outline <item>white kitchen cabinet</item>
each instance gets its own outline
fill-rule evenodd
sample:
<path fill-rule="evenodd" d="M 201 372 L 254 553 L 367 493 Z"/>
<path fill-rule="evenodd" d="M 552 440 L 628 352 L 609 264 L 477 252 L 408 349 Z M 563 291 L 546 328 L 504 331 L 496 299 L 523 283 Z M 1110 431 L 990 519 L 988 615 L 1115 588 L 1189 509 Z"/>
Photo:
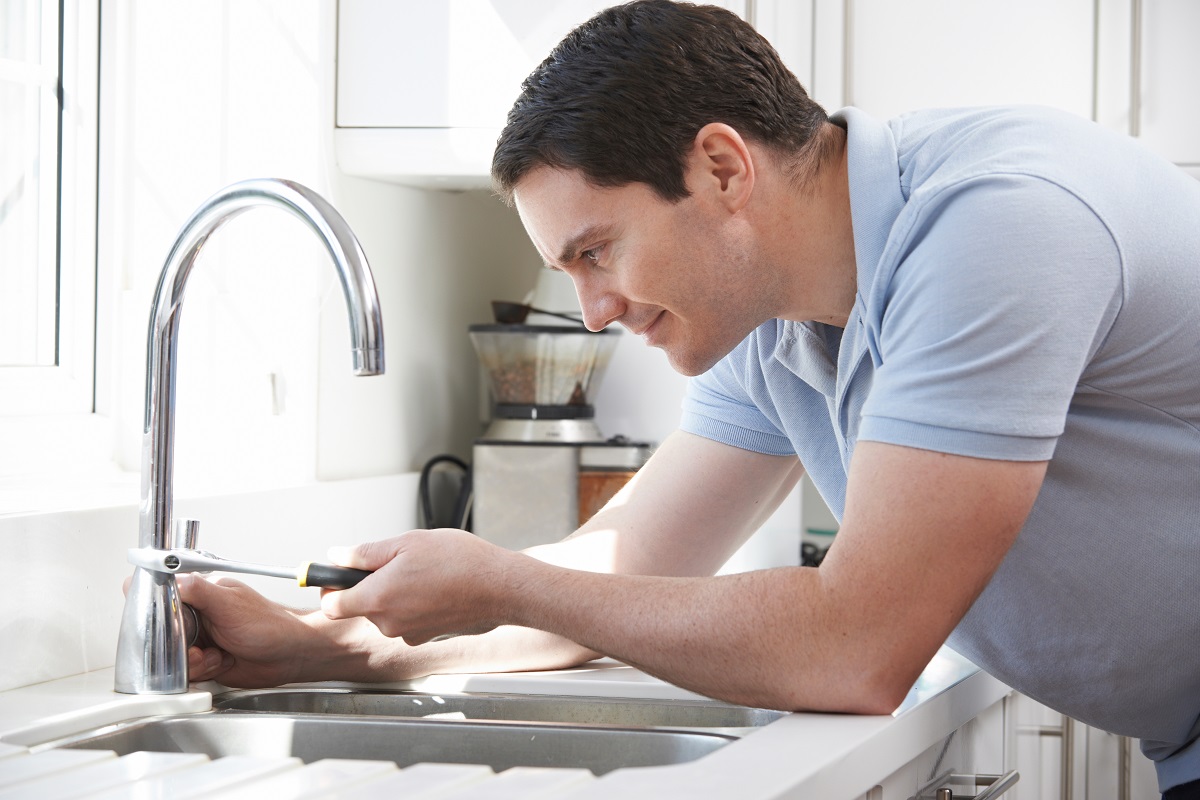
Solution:
<path fill-rule="evenodd" d="M 1153 150 L 1200 177 L 1200 102 L 1200 53 L 1195 40 L 1200 31 L 1200 4 L 1192 0 L 1099 0 L 1096 120 L 1108 127 L 1135 136 Z"/>
<path fill-rule="evenodd" d="M 1086 763 L 1086 792 L 1075 791 L 1074 800 L 1158 800 L 1157 778 L 1152 761 L 1143 756 L 1136 740 L 1118 736 L 1097 729 L 1079 726 L 1082 730 Z"/>
<path fill-rule="evenodd" d="M 1141 755 L 1136 742 L 1089 727 L 1053 711 L 1015 691 L 886 778 L 857 800 L 934 800 L 937 788 L 950 787 L 955 797 L 970 798 L 986 787 L 963 780 L 963 776 L 1001 776 L 1016 771 L 1019 779 L 1002 795 L 1005 800 L 1150 800 L 1159 797 L 1152 763 Z"/>
<path fill-rule="evenodd" d="M 495 142 L 523 80 L 570 30 L 615 1 L 611 0 L 387 0 L 339 0 L 338 11 L 334 144 L 339 166 L 345 173 L 425 187 L 456 189 L 489 187 L 490 162 Z M 719 0 L 718 4 L 744 16 L 747 0 Z"/>
<path fill-rule="evenodd" d="M 1021 780 L 1010 794 L 1010 800 L 1151 800 L 1158 797 L 1156 778 L 1152 763 L 1141 754 L 1136 741 L 1092 728 L 1062 715 L 1018 693 L 1014 693 L 1006 699 L 1008 749 L 1010 757 L 1006 764 L 1020 772 Z"/>
<path fill-rule="evenodd" d="M 1094 0 L 1063 0 L 1051 4 L 1038 0 L 1014 0 L 1004 3 L 952 0 L 814 0 L 814 45 L 811 81 L 812 95 L 830 110 L 852 104 L 884 120 L 917 108 L 1031 103 L 1054 106 L 1090 119 L 1093 99 Z"/>
<path fill-rule="evenodd" d="M 1011 800 L 1059 800 L 1072 797 L 1073 780 L 1075 776 L 1073 755 L 1076 726 L 1072 721 L 1019 693 L 1014 693 L 1006 699 L 1006 745 L 1009 755 L 1007 762 L 1020 772 L 1021 779 L 1011 793 Z"/>
<path fill-rule="evenodd" d="M 1153 149 L 1200 177 L 1200 51 L 1193 42 L 1200 25 L 1200 4 L 1190 0 L 1012 0 L 1006 3 L 954 0 L 718 0 L 720 4 L 749 19 L 773 44 L 813 97 L 830 111 L 851 104 L 883 119 L 917 108 L 1023 103 L 1051 105 L 1138 137 Z M 338 7 L 337 91 L 334 142 L 340 168 L 350 174 L 434 188 L 486 188 L 494 142 L 523 79 L 570 29 L 615 0 L 340 0 Z"/>
<path fill-rule="evenodd" d="M 421 0 L 339 0 L 334 144 L 340 169 L 349 174 L 437 188 L 485 188 L 494 143 L 523 79 L 573 26 L 607 4 L 602 0 L 573 0 L 507 3 L 484 0 L 448 0 L 431 4 Z"/>
<path fill-rule="evenodd" d="M 969 779 L 975 776 L 1001 776 L 1005 771 L 1005 700 L 991 706 L 941 741 L 926 750 L 918 757 L 884 779 L 859 800 L 934 800 L 938 788 L 951 788 L 956 797 L 972 797 L 983 788 Z M 1011 798 L 1011 790 L 1003 796 Z"/>
<path fill-rule="evenodd" d="M 813 54 L 816 16 L 815 11 L 816 0 L 758 0 L 753 4 L 750 19 L 756 30 L 769 40 L 785 64 L 796 76 L 804 87 L 811 92 L 813 80 Z"/>

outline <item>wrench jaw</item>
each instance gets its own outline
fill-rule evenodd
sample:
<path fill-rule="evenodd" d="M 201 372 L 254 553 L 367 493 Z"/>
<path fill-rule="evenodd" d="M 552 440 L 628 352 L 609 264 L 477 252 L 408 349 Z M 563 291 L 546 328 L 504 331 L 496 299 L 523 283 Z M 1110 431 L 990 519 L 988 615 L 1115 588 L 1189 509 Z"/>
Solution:
<path fill-rule="evenodd" d="M 149 571 L 172 574 L 191 573 L 207 573 L 219 570 L 224 560 L 201 551 L 181 549 L 171 549 L 163 550 L 150 547 L 128 549 L 127 560 L 133 565 Z"/>

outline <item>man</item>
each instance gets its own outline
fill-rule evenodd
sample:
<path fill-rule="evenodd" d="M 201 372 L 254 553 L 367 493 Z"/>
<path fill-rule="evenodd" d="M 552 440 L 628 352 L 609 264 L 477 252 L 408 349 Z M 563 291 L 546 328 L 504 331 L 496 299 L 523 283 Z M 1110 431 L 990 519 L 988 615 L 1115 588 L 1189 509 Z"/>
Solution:
<path fill-rule="evenodd" d="M 234 581 L 185 583 L 184 597 L 203 612 L 214 646 L 191 651 L 192 677 L 248 686 L 331 678 L 377 680 L 440 672 L 566 667 L 604 653 L 707 696 L 760 707 L 890 713 L 944 641 L 1013 687 L 1086 723 L 1142 739 L 1169 797 L 1200 797 L 1200 596 L 1192 590 L 1200 545 L 1200 185 L 1124 138 L 1047 109 L 984 109 L 915 113 L 884 125 L 851 108 L 828 119 L 754 30 L 726 11 L 648 0 L 605 11 L 569 35 L 527 80 L 498 143 L 492 174 L 548 265 L 573 278 L 589 328 L 619 323 L 666 352 L 674 368 L 692 377 L 681 426 L 610 505 L 565 542 L 513 554 L 459 531 L 420 531 L 330 554 L 338 563 L 377 571 L 352 590 L 325 593 L 322 613 L 282 610 Z M 806 469 L 842 524 L 820 569 L 798 567 L 710 577 L 792 489 Z"/>

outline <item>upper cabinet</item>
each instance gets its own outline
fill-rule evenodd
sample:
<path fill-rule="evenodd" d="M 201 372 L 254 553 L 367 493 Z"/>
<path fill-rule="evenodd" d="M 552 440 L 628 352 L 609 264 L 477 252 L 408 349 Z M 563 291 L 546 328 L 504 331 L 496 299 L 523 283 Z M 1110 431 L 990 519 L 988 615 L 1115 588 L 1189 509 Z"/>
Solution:
<path fill-rule="evenodd" d="M 1143 140 L 1147 146 L 1200 177 L 1200 50 L 1194 43 L 1200 28 L 1200 2 L 1185 0 L 1009 0 L 1004 3 L 963 0 L 726 0 L 719 3 L 752 22 L 774 45 L 815 99 L 831 111 L 852 104 L 882 119 L 927 107 L 1033 103 L 1058 107 Z M 486 187 L 494 143 L 523 79 L 567 32 L 613 0 L 339 0 L 335 147 L 340 167 L 347 173 L 427 187 L 456 189 Z"/>
<path fill-rule="evenodd" d="M 843 73 L 841 105 L 853 105 L 884 119 L 919 108 L 1032 103 L 1059 107 L 1085 117 L 1092 115 L 1094 0 L 1007 0 L 1003 3 L 944 0 L 845 0 L 841 60 Z"/>
<path fill-rule="evenodd" d="M 1196 43 L 1200 32 L 1200 4 L 1192 0 L 1101 0 L 1099 4 L 1096 120 L 1103 125 L 1133 135 L 1155 151 L 1200 178 L 1200 50 Z"/>
<path fill-rule="evenodd" d="M 1055 106 L 1134 137 L 1195 176 L 1200 175 L 1200 49 L 1194 45 L 1200 30 L 1200 4 L 1194 0 L 1012 0 L 1004 3 L 959 0 L 758 0 L 753 9 L 758 29 L 771 41 L 814 98 L 830 111 L 851 104 L 883 119 L 917 108 L 1024 103 Z"/>
<path fill-rule="evenodd" d="M 339 166 L 345 173 L 427 187 L 454 189 L 489 187 L 490 161 L 496 140 L 523 80 L 570 30 L 616 0 L 340 0 L 338 5 L 337 90 L 334 142 Z M 717 3 L 743 15 L 746 0 Z"/>

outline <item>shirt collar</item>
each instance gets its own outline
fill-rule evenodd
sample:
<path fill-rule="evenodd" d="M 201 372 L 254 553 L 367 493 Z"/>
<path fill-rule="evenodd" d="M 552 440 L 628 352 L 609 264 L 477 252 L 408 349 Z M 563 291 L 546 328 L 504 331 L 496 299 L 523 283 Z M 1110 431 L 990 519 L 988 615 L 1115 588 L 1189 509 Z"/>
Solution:
<path fill-rule="evenodd" d="M 857 108 L 848 107 L 831 116 L 831 120 L 846 127 L 848 174 L 857 276 L 858 300 L 847 325 L 861 318 L 862 308 L 884 253 L 891 230 L 906 202 L 900 184 L 900 173 L 896 143 L 890 128 Z M 832 397 L 836 387 L 836 366 L 823 341 L 812 329 L 811 324 L 788 322 L 784 326 L 785 334 L 775 352 L 775 357 L 802 380 L 825 395 Z"/>
<path fill-rule="evenodd" d="M 831 120 L 847 128 L 847 156 L 850 199 L 859 295 L 863 298 L 872 284 L 892 228 L 906 202 L 901 187 L 897 147 L 891 128 L 857 108 L 847 107 L 832 115 Z"/>

